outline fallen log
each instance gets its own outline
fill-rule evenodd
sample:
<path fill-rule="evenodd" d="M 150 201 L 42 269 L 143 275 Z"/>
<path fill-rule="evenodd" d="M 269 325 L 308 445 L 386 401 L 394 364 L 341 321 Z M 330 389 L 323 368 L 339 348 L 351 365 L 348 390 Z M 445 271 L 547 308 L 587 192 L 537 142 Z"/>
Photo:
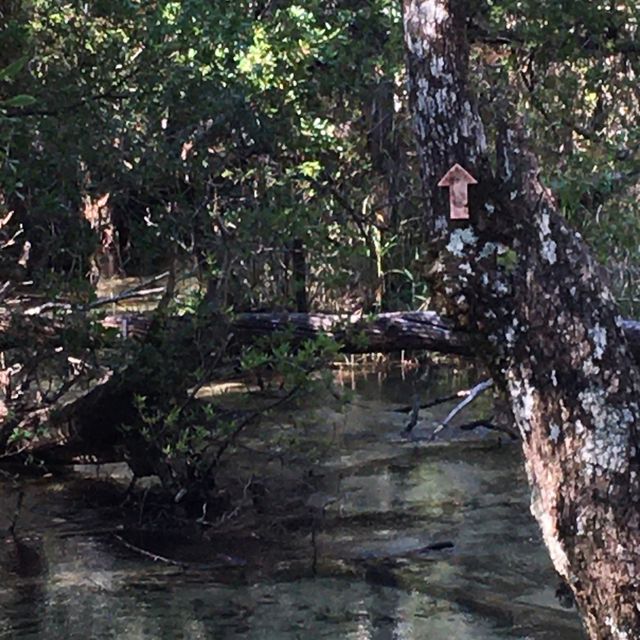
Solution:
<path fill-rule="evenodd" d="M 354 315 L 314 313 L 239 313 L 231 318 L 231 330 L 238 344 L 247 344 L 259 337 L 288 331 L 294 343 L 325 335 L 339 342 L 343 353 L 390 353 L 402 351 L 430 351 L 468 356 L 475 355 L 475 336 L 434 311 L 401 311 L 359 317 Z M 24 313 L 10 313 L 6 308 L 0 314 L 0 351 L 21 347 L 25 335 L 36 336 L 51 347 L 63 346 L 66 324 L 60 317 L 41 311 L 37 314 L 30 314 L 28 307 Z M 108 314 L 100 321 L 104 326 L 117 329 L 122 337 L 143 337 L 151 324 L 150 317 L 137 313 Z M 640 363 L 640 320 L 622 320 L 624 334 L 635 359 Z M 183 316 L 172 321 L 183 323 L 188 317 Z"/>
<path fill-rule="evenodd" d="M 404 350 L 419 350 L 474 357 L 477 350 L 476 337 L 434 311 L 384 313 L 366 317 L 333 314 L 273 313 L 239 313 L 230 320 L 229 331 L 236 345 L 249 344 L 258 338 L 284 334 L 292 345 L 324 335 L 338 342 L 344 353 L 397 352 Z M 56 428 L 47 437 L 32 443 L 32 449 L 37 451 L 42 459 L 61 462 L 97 452 L 101 457 L 108 456 L 121 437 L 116 429 L 119 424 L 133 424 L 136 414 L 132 401 L 136 394 L 150 397 L 155 394 L 136 375 L 136 367 L 130 367 L 96 384 L 91 390 L 67 405 L 44 407 L 21 418 L 21 428 L 35 432 L 45 423 Z M 104 326 L 117 329 L 123 338 L 142 338 L 147 335 L 151 322 L 150 318 L 140 314 L 127 313 L 108 316 L 102 319 Z M 168 319 L 167 329 L 174 337 L 169 341 L 174 343 L 181 334 L 180 342 L 184 344 L 183 354 L 188 352 L 191 339 L 183 337 L 192 335 L 188 317 Z M 623 323 L 626 336 L 636 358 L 640 362 L 640 322 L 628 320 Z M 35 320 L 30 330 L 45 328 L 45 339 L 54 339 L 55 330 L 51 331 L 60 320 L 52 318 L 49 326 L 45 315 L 23 317 Z M 168 370 L 180 370 L 180 379 L 190 376 L 188 362 L 197 362 L 195 355 L 191 355 L 171 364 L 166 360 Z M 211 327 L 217 323 L 212 316 Z"/>
<path fill-rule="evenodd" d="M 362 317 L 334 314 L 308 313 L 239 313 L 232 318 L 230 327 L 237 343 L 246 344 L 258 338 L 286 332 L 294 343 L 315 338 L 323 334 L 340 343 L 342 353 L 389 353 L 414 350 L 419 350 L 466 356 L 475 356 L 476 335 L 456 326 L 454 322 L 432 311 L 409 311 L 384 313 Z M 150 321 L 140 314 L 119 314 L 105 317 L 104 321 L 105 326 L 117 328 L 124 337 L 144 335 Z M 622 326 L 629 346 L 636 360 L 640 363 L 640 320 L 622 320 Z"/>
<path fill-rule="evenodd" d="M 324 335 L 340 343 L 342 353 L 389 353 L 414 350 L 419 350 L 466 356 L 475 356 L 477 337 L 434 311 L 407 311 L 382 313 L 369 316 L 360 316 L 341 314 L 269 312 L 250 312 L 237 314 L 231 318 L 231 330 L 238 344 L 250 343 L 258 337 L 287 332 L 294 343 Z M 5 310 L 0 315 L 0 351 L 16 348 L 24 335 L 31 334 L 38 336 L 52 347 L 63 345 L 65 324 L 60 317 L 48 316 L 44 312 L 37 314 L 10 314 Z M 117 329 L 122 337 L 143 337 L 152 323 L 148 316 L 136 313 L 108 314 L 101 321 L 104 326 Z M 636 361 L 640 363 L 640 320 L 621 320 L 625 336 Z M 176 323 L 183 323 L 188 317 L 173 318 Z"/>
<path fill-rule="evenodd" d="M 432 311 L 384 313 L 368 317 L 357 318 L 341 315 L 289 313 L 241 313 L 233 318 L 231 328 L 239 343 L 249 342 L 259 336 L 273 335 L 279 332 L 289 332 L 293 341 L 301 341 L 325 335 L 340 343 L 342 351 L 349 353 L 391 352 L 405 350 L 424 350 L 470 356 L 474 354 L 474 336 L 456 327 L 454 323 Z"/>

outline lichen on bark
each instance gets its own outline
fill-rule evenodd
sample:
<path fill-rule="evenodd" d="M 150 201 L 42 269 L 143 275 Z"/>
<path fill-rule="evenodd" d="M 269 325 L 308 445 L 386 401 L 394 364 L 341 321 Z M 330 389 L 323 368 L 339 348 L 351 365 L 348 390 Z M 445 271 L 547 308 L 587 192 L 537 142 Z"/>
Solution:
<path fill-rule="evenodd" d="M 552 560 L 572 588 L 591 638 L 626 640 L 640 639 L 640 610 L 636 603 L 640 577 L 640 474 L 638 454 L 640 375 L 626 344 L 615 303 L 600 276 L 600 270 L 580 236 L 569 227 L 558 212 L 552 193 L 541 184 L 536 160 L 528 151 L 520 128 L 502 124 L 496 133 L 496 175 L 491 171 L 484 129 L 468 89 L 464 3 L 460 0 L 404 0 L 404 20 L 410 95 L 423 180 L 425 226 L 433 262 L 429 277 L 439 309 L 483 337 L 481 354 L 497 383 L 510 395 L 513 414 L 522 436 L 526 468 L 532 490 L 532 511 L 539 523 Z M 463 223 L 447 220 L 448 204 L 436 181 L 457 161 L 480 181 L 472 195 L 470 221 Z"/>

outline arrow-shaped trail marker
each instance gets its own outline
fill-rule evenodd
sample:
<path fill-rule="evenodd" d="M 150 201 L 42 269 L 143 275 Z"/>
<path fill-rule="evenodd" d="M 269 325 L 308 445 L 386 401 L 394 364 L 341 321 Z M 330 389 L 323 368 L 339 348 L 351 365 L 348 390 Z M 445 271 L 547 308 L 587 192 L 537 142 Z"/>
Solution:
<path fill-rule="evenodd" d="M 454 164 L 438 183 L 438 187 L 449 187 L 450 205 L 450 219 L 469 219 L 468 196 L 468 185 L 477 184 L 477 180 L 461 166 L 458 164 Z"/>

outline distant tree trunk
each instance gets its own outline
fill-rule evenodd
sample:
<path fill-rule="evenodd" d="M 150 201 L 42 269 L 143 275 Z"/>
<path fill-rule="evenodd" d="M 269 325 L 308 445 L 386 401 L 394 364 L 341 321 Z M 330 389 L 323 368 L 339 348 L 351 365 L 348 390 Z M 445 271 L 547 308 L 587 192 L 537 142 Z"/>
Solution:
<path fill-rule="evenodd" d="M 306 256 L 304 244 L 301 238 L 294 238 L 292 245 L 291 253 L 292 261 L 292 282 L 297 312 L 304 313 L 308 312 L 307 285 L 307 275 Z"/>
<path fill-rule="evenodd" d="M 404 0 L 404 21 L 410 93 L 424 189 L 424 215 L 432 262 L 429 275 L 440 309 L 483 338 L 480 351 L 496 382 L 510 394 L 513 412 L 522 436 L 527 471 L 532 491 L 532 511 L 540 525 L 554 565 L 573 590 L 591 639 L 640 639 L 638 592 L 640 580 L 640 487 L 638 435 L 640 424 L 640 375 L 626 343 L 616 305 L 601 280 L 598 267 L 583 242 L 558 213 L 552 194 L 539 183 L 537 166 L 516 127 L 497 127 L 497 176 L 490 169 L 483 125 L 468 90 L 465 3 L 461 0 Z M 437 187 L 438 180 L 457 162 L 479 181 L 470 190 L 471 220 L 450 221 L 447 189 Z"/>
<path fill-rule="evenodd" d="M 111 193 L 107 193 L 97 198 L 93 198 L 86 193 L 83 197 L 82 215 L 89 223 L 92 229 L 99 239 L 99 245 L 92 258 L 92 266 L 90 274 L 91 280 L 96 283 L 99 278 L 111 278 L 117 275 L 124 275 L 120 253 L 120 245 L 117 228 L 114 222 L 113 210 L 109 202 Z"/>

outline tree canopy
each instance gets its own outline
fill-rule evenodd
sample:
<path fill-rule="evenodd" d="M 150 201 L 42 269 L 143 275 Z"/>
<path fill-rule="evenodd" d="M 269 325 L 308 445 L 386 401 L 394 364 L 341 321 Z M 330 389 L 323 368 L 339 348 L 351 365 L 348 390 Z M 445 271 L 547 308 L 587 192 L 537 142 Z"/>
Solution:
<path fill-rule="evenodd" d="M 307 249 L 309 296 L 314 308 L 337 311 L 346 305 L 393 309 L 417 306 L 428 294 L 420 280 L 421 224 L 414 147 L 407 108 L 400 8 L 390 0 L 329 2 L 48 2 L 8 2 L 2 10 L 0 97 L 3 105 L 3 199 L 32 247 L 27 270 L 40 286 L 68 288 L 71 279 L 81 290 L 102 232 L 114 234 L 115 272 L 132 275 L 152 273 L 166 266 L 169 255 L 213 274 L 225 272 L 228 303 L 238 309 L 291 306 L 291 242 L 300 240 Z M 468 28 L 472 43 L 473 79 L 485 114 L 504 101 L 526 117 L 531 136 L 544 161 L 542 171 L 570 221 L 577 225 L 606 263 L 619 298 L 628 314 L 637 309 L 638 242 L 637 189 L 638 176 L 637 3 L 477 2 L 470 13 Z"/>

